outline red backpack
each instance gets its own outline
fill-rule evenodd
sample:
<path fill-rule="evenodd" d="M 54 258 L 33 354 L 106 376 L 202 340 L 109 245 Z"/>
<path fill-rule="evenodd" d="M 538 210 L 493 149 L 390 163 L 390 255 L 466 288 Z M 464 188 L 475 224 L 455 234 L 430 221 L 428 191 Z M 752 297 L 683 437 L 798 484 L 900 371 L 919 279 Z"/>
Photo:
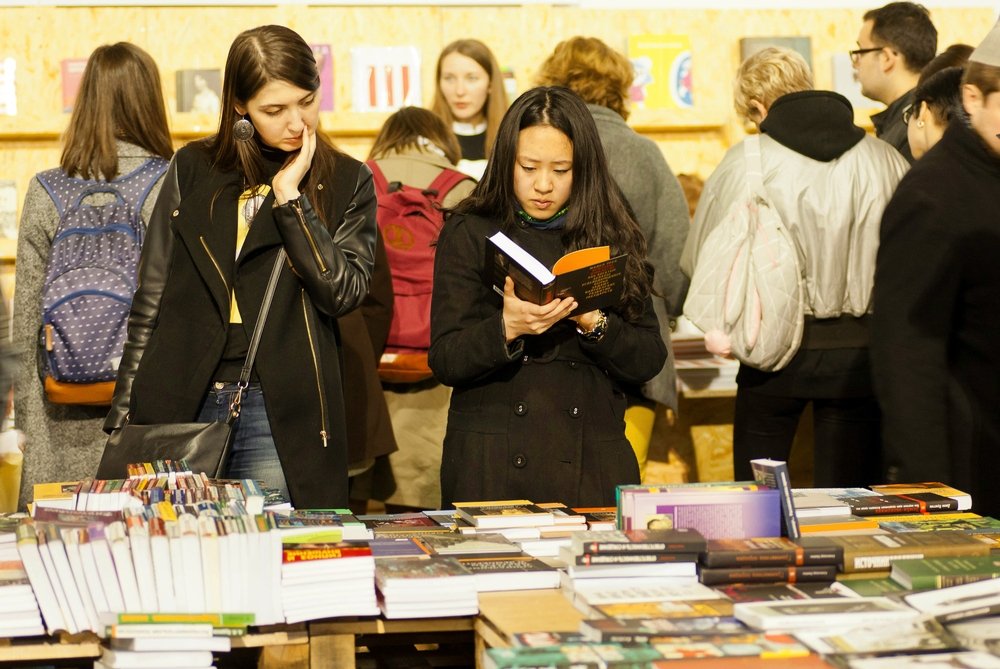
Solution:
<path fill-rule="evenodd" d="M 367 161 L 373 174 L 378 203 L 377 222 L 387 254 L 394 292 L 393 315 L 384 355 L 378 369 L 382 380 L 398 382 L 414 382 L 430 378 L 432 374 L 427 364 L 427 351 L 430 345 L 430 316 L 435 248 L 434 244 L 443 225 L 441 202 L 456 185 L 471 177 L 451 169 L 444 169 L 426 189 L 420 189 L 396 181 L 389 183 L 375 161 Z"/>

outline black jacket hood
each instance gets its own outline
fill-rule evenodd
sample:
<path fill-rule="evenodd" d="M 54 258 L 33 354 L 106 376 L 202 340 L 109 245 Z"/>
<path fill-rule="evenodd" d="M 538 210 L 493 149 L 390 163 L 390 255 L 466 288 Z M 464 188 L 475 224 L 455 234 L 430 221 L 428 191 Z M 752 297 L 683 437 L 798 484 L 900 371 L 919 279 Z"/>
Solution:
<path fill-rule="evenodd" d="M 760 125 L 760 131 L 767 134 L 781 144 L 803 155 L 822 162 L 829 162 L 839 157 L 859 142 L 866 134 L 864 130 L 854 124 L 852 106 L 846 98 L 836 92 L 811 90 L 792 93 L 782 96 L 773 102 L 764 121 Z"/>

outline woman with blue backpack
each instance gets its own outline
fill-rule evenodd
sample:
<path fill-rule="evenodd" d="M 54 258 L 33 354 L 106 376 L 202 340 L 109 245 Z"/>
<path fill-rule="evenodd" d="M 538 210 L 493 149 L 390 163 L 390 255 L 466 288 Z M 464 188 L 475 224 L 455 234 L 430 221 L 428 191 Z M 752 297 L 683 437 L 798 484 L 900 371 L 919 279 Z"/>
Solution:
<path fill-rule="evenodd" d="M 28 186 L 18 232 L 13 319 L 14 346 L 20 357 L 15 379 L 15 422 L 27 437 L 19 507 L 30 501 L 33 483 L 78 480 L 94 475 L 107 437 L 100 428 L 107 413 L 123 343 L 143 235 L 173 151 L 158 69 L 150 54 L 129 42 L 98 46 L 88 60 L 65 135 L 59 167 L 37 174 Z"/>

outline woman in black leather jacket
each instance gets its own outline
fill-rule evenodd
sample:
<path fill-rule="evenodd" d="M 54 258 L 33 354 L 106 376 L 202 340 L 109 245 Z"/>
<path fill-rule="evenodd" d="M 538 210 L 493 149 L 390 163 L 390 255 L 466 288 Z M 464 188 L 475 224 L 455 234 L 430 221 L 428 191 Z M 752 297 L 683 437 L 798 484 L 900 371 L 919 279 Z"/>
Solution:
<path fill-rule="evenodd" d="M 236 429 L 226 477 L 261 479 L 266 486 L 284 491 L 297 508 L 341 506 L 347 503 L 347 454 L 337 318 L 357 307 L 367 293 L 374 260 L 376 200 L 369 169 L 333 148 L 318 130 L 319 75 L 311 49 L 298 34 L 282 26 L 263 26 L 241 33 L 231 45 L 225 70 L 219 133 L 180 149 L 171 164 L 148 229 L 113 406 L 104 427 L 109 432 L 128 420 L 136 424 L 207 421 L 224 418 L 233 395 L 275 257 L 283 245 L 289 260 L 281 271 Z"/>

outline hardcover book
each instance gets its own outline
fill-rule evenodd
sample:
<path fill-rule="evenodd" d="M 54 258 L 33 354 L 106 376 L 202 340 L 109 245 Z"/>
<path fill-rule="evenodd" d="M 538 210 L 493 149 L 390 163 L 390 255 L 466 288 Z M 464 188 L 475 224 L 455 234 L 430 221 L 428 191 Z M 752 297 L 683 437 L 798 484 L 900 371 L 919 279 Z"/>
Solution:
<path fill-rule="evenodd" d="M 794 630 L 817 627 L 879 625 L 891 622 L 916 619 L 919 614 L 912 608 L 886 598 L 845 598 L 808 600 L 795 600 L 791 601 L 738 603 L 734 604 L 734 614 L 736 618 L 753 627 L 763 630 L 779 629 Z"/>
<path fill-rule="evenodd" d="M 844 563 L 843 572 L 858 572 L 888 570 L 894 560 L 944 556 L 989 555 L 994 544 L 961 532 L 943 532 L 917 532 L 901 534 L 834 536 L 825 538 L 843 548 Z"/>
<path fill-rule="evenodd" d="M 897 560 L 892 563 L 890 574 L 891 578 L 910 590 L 941 588 L 995 578 L 1000 578 L 1000 556 L 987 556 L 947 557 Z"/>
<path fill-rule="evenodd" d="M 550 270 L 540 261 L 503 233 L 498 232 L 487 238 L 485 264 L 489 285 L 499 294 L 503 294 L 505 279 L 509 275 L 514 282 L 515 292 L 520 299 L 540 305 L 546 304 L 556 298 L 572 297 L 579 303 L 575 313 L 583 313 L 597 309 L 615 306 L 620 302 L 624 287 L 624 278 L 627 256 L 623 254 L 612 258 L 609 247 L 605 246 L 582 249 L 568 253 L 560 258 Z"/>
<path fill-rule="evenodd" d="M 811 537 L 796 542 L 784 537 L 763 537 L 746 539 L 713 539 L 708 541 L 706 551 L 702 558 L 702 564 L 709 567 L 734 567 L 787 565 L 798 566 L 829 564 L 837 565 L 843 560 L 843 548 L 823 538 Z"/>
<path fill-rule="evenodd" d="M 498 502 L 471 502 L 454 504 L 458 517 L 479 528 L 502 528 L 551 525 L 555 522 L 552 511 L 543 508 L 527 500 L 511 500 Z"/>
<path fill-rule="evenodd" d="M 941 482 L 922 482 L 918 483 L 902 483 L 873 485 L 869 488 L 880 494 L 907 494 L 927 492 L 954 498 L 958 503 L 958 511 L 967 511 L 971 509 L 972 505 L 971 495 Z"/>
<path fill-rule="evenodd" d="M 691 528 L 698 530 L 706 539 L 725 538 L 776 537 L 781 535 L 780 491 L 766 488 L 752 489 L 736 489 L 731 486 L 675 487 L 618 486 L 618 496 L 622 527 L 627 530 L 644 528 L 650 529 Z"/>
<path fill-rule="evenodd" d="M 783 461 L 764 458 L 758 458 L 750 461 L 755 480 L 760 484 L 779 491 L 781 499 L 782 518 L 786 536 L 794 540 L 801 536 L 790 480 L 787 463 Z"/>
<path fill-rule="evenodd" d="M 934 493 L 924 492 L 906 494 L 890 494 L 847 500 L 854 515 L 876 515 L 910 513 L 923 514 L 939 511 L 953 511 L 958 510 L 958 503 L 955 499 Z"/>
<path fill-rule="evenodd" d="M 707 585 L 715 585 L 735 583 L 779 583 L 820 582 L 829 583 L 835 580 L 837 572 L 837 565 L 832 564 L 803 566 L 727 567 L 708 568 L 703 566 L 699 571 L 699 581 Z"/>
<path fill-rule="evenodd" d="M 706 545 L 706 540 L 697 530 L 689 528 L 662 530 L 639 529 L 624 531 L 615 530 L 595 532 L 590 531 L 574 535 L 571 539 L 569 552 L 575 555 L 603 553 L 615 554 L 630 553 L 655 553 L 672 552 L 688 554 L 704 552 Z"/>

